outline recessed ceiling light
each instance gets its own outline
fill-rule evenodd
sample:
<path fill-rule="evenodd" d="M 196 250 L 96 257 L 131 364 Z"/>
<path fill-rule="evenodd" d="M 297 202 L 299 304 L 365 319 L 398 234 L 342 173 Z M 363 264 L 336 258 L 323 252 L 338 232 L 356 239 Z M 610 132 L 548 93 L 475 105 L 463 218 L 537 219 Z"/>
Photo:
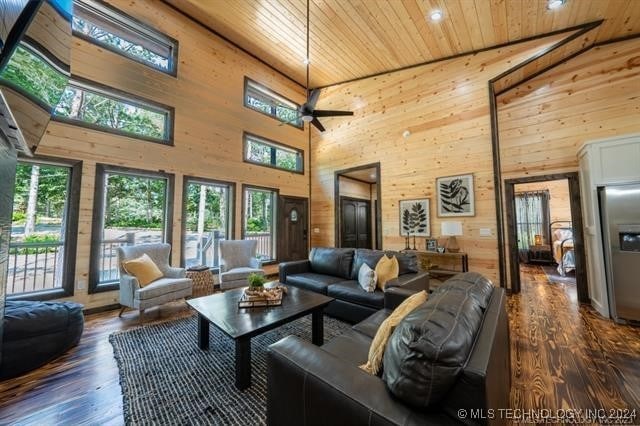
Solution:
<path fill-rule="evenodd" d="M 552 10 L 554 10 L 560 8 L 565 2 L 565 0 L 549 0 L 547 5 L 547 9 Z"/>
<path fill-rule="evenodd" d="M 430 13 L 430 19 L 433 21 L 438 21 L 442 19 L 443 17 L 443 12 L 440 10 L 435 10 Z"/>

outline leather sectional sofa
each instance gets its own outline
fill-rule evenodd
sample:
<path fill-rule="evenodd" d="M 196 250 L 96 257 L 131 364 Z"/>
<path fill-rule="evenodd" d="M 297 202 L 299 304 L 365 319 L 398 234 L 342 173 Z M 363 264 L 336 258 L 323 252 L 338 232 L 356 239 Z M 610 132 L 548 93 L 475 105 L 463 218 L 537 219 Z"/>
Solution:
<path fill-rule="evenodd" d="M 324 294 L 335 299 L 325 310 L 326 314 L 354 323 L 361 321 L 384 307 L 384 293 L 392 288 L 403 288 L 429 291 L 428 273 L 418 271 L 415 255 L 396 252 L 364 249 L 342 248 L 312 248 L 308 260 L 281 263 L 279 267 L 279 275 L 281 283 Z M 387 283 L 384 292 L 379 290 L 369 293 L 361 288 L 357 280 L 359 270 L 363 263 L 374 269 L 379 260 L 385 253 L 396 256 L 399 263 L 399 277 Z"/>
<path fill-rule="evenodd" d="M 319 347 L 295 336 L 289 336 L 270 346 L 268 357 L 267 421 L 269 425 L 297 425 L 350 424 L 387 425 L 502 424 L 498 409 L 509 408 L 510 374 L 510 352 L 505 292 L 477 273 L 464 273 L 451 278 L 431 294 L 428 300 L 403 319 L 390 337 L 383 359 L 383 370 L 380 376 L 374 376 L 359 368 L 366 360 L 372 339 L 381 323 L 404 297 L 396 293 L 411 293 L 406 289 L 396 289 L 385 296 L 385 308 L 355 326 L 348 332 Z"/>

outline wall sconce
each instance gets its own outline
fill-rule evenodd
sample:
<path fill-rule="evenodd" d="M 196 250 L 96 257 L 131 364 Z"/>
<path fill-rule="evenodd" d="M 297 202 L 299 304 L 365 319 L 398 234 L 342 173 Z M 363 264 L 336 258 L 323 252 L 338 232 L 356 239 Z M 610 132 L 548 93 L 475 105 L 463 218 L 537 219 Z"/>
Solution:
<path fill-rule="evenodd" d="M 441 223 L 441 236 L 448 236 L 447 247 L 446 247 L 448 252 L 456 253 L 460 251 L 460 248 L 457 241 L 456 236 L 463 236 L 463 231 L 462 222 L 456 221 L 446 221 Z"/>

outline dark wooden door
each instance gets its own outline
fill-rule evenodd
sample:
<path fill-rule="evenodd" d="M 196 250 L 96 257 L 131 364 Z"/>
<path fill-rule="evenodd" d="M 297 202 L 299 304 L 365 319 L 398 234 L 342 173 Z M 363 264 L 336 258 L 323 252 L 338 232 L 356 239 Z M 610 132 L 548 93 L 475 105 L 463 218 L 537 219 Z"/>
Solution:
<path fill-rule="evenodd" d="M 340 247 L 367 248 L 371 248 L 371 205 L 369 201 L 349 198 L 345 197 L 341 197 L 340 201 L 341 205 L 340 211 L 341 235 Z"/>
<path fill-rule="evenodd" d="M 277 248 L 277 256 L 280 261 L 302 260 L 308 258 L 308 199 L 297 197 L 279 196 L 278 217 L 278 232 L 276 237 L 278 241 Z"/>

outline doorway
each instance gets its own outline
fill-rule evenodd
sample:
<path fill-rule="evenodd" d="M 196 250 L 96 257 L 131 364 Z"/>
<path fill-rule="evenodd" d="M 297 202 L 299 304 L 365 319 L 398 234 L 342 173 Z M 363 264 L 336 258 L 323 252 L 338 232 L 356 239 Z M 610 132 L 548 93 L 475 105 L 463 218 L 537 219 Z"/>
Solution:
<path fill-rule="evenodd" d="M 308 255 L 308 198 L 289 196 L 279 196 L 278 215 L 279 215 L 278 226 L 277 252 L 279 261 L 290 261 L 306 259 Z"/>
<path fill-rule="evenodd" d="M 368 248 L 382 249 L 381 225 L 380 192 L 380 163 L 373 163 L 335 172 L 334 188 L 335 194 L 335 244 L 339 247 Z"/>
<path fill-rule="evenodd" d="M 574 293 L 579 301 L 585 303 L 589 302 L 586 272 L 580 193 L 577 173 L 558 174 L 505 180 L 505 191 L 507 207 L 507 230 L 511 286 L 512 293 L 520 293 L 522 282 L 533 282 L 536 275 L 552 285 L 566 286 L 568 291 Z"/>
<path fill-rule="evenodd" d="M 340 221 L 341 225 L 340 236 L 341 238 L 340 247 L 358 248 L 365 248 L 369 249 L 372 247 L 371 208 L 371 202 L 368 200 L 363 200 L 346 197 L 340 197 L 340 204 L 341 216 Z"/>

